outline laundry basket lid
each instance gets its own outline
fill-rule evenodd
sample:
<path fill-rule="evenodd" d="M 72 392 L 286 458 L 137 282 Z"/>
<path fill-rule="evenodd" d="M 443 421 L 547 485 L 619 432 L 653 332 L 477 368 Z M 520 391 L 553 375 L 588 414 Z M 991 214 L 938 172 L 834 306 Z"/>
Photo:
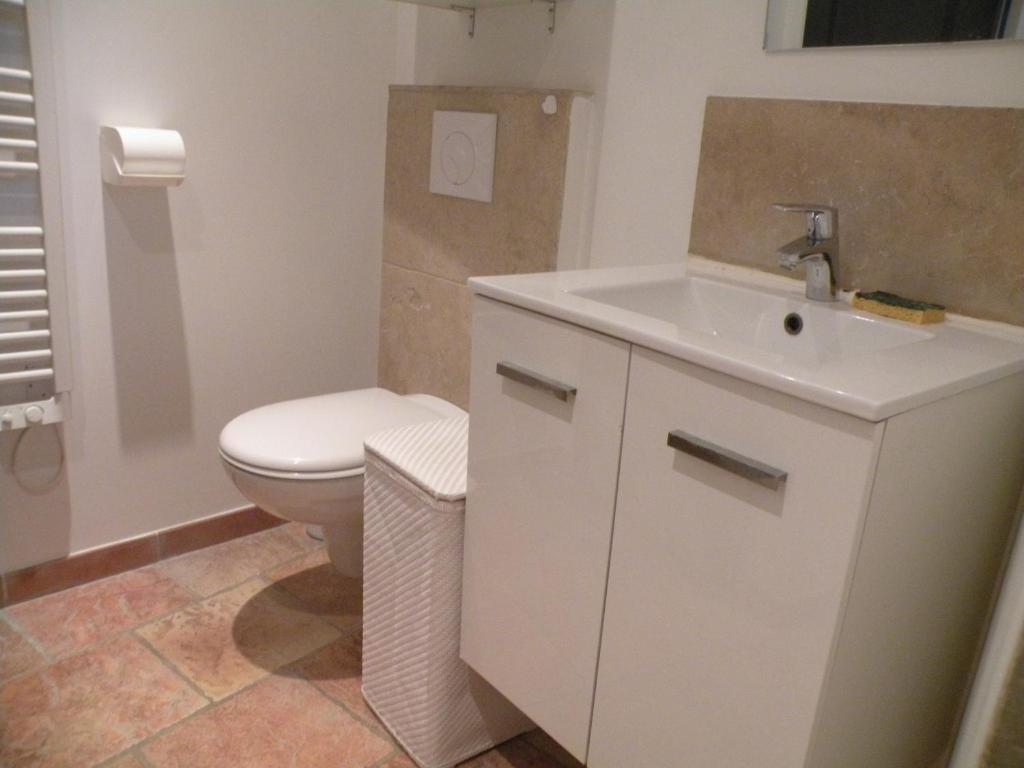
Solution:
<path fill-rule="evenodd" d="M 468 415 L 455 417 L 395 428 L 376 433 L 367 438 L 365 444 L 366 450 L 385 462 L 406 478 L 435 498 L 446 501 L 457 501 L 466 496 L 467 475 Z"/>

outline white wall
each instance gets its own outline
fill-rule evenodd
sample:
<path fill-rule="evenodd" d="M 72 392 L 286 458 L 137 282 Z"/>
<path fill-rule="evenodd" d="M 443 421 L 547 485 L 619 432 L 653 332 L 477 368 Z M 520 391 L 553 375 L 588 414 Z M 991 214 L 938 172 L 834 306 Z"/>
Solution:
<path fill-rule="evenodd" d="M 1024 44 L 1005 43 L 772 53 L 762 52 L 766 0 L 620 0 L 616 4 L 593 237 L 592 264 L 596 266 L 678 261 L 687 251 L 705 98 L 709 95 L 749 96 L 983 106 L 1024 106 Z"/>
<path fill-rule="evenodd" d="M 558 4 L 555 35 L 548 32 L 548 7 L 546 3 L 480 9 L 476 16 L 476 31 L 473 39 L 468 36 L 468 22 L 466 16 L 448 10 L 426 7 L 415 9 L 415 37 L 414 70 L 410 84 L 441 85 L 479 85 L 574 89 L 604 94 L 615 0 L 573 0 Z"/>
<path fill-rule="evenodd" d="M 234 415 L 259 404 L 375 382 L 387 85 L 395 79 L 398 5 L 382 0 L 297 1 L 243 0 L 62 0 L 54 3 L 60 110 L 75 377 L 71 416 L 64 428 L 68 467 L 58 475 L 59 449 L 54 428 L 30 430 L 19 449 L 17 473 L 10 468 L 14 436 L 0 438 L 0 572 L 244 505 L 219 466 L 216 448 L 219 429 Z M 100 184 L 97 131 L 103 123 L 177 128 L 183 135 L 189 156 L 185 185 L 171 190 L 112 190 Z"/>

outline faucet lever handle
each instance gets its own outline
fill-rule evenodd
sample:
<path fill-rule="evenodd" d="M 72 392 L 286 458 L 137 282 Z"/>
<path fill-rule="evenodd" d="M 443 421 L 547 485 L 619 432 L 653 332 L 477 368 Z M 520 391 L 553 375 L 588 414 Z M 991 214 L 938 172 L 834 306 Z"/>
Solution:
<path fill-rule="evenodd" d="M 835 233 L 835 224 L 837 217 L 837 209 L 831 206 L 813 203 L 774 203 L 771 207 L 779 211 L 805 213 L 807 217 L 807 237 L 815 241 L 820 241 L 833 237 Z"/>

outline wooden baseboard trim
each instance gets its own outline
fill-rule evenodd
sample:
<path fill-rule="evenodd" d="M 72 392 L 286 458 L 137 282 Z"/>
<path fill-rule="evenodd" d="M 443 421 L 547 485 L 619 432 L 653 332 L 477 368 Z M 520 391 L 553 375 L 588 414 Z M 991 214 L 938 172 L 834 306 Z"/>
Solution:
<path fill-rule="evenodd" d="M 0 576 L 0 608 L 93 581 L 157 562 L 161 560 L 277 526 L 286 522 L 255 507 L 249 507 L 229 513 L 188 523 L 141 537 L 9 572 Z"/>

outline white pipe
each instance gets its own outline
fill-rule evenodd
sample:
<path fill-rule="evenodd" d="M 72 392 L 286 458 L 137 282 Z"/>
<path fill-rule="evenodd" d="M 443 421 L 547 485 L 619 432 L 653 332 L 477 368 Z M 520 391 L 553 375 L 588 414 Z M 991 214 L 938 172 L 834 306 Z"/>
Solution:
<path fill-rule="evenodd" d="M 21 269 L 17 270 L 0 270 L 0 281 L 11 279 L 28 279 L 43 278 L 47 275 L 45 269 Z"/>
<path fill-rule="evenodd" d="M 42 227 L 34 226 L 0 226 L 0 236 L 34 236 L 39 237 L 43 236 L 43 231 Z"/>
<path fill-rule="evenodd" d="M 38 172 L 39 166 L 37 162 L 17 161 L 0 161 L 0 172 L 4 171 L 23 172 Z"/>
<path fill-rule="evenodd" d="M 0 125 L 9 125 L 27 127 L 34 127 L 36 124 L 35 118 L 30 117 L 12 115 L 0 114 Z"/>
<path fill-rule="evenodd" d="M 24 310 L 4 312 L 0 312 L 0 323 L 14 321 L 25 321 L 45 319 L 49 318 L 49 313 L 47 309 L 35 309 L 33 310 Z"/>
<path fill-rule="evenodd" d="M 0 301 L 7 300 L 20 300 L 45 299 L 48 292 L 44 289 L 35 289 L 33 290 L 7 291 L 0 291 Z"/>
<path fill-rule="evenodd" d="M 4 91 L 0 91 L 0 101 L 22 104 L 34 104 L 34 99 L 32 95 L 27 93 Z"/>
<path fill-rule="evenodd" d="M 4 67 L 0 67 L 0 77 L 18 80 L 23 80 L 27 81 L 32 80 L 32 73 L 28 70 Z"/>
<path fill-rule="evenodd" d="M 46 329 L 37 330 L 6 332 L 0 332 L 0 343 L 8 343 L 49 339 L 51 335 L 50 331 Z"/>
<path fill-rule="evenodd" d="M 38 144 L 35 140 L 27 139 L 21 139 L 5 137 L 0 137 L 0 147 L 4 148 L 19 149 L 33 150 L 38 148 Z"/>
<path fill-rule="evenodd" d="M 45 250 L 41 248 L 23 248 L 21 249 L 0 249 L 0 259 L 7 258 L 24 258 L 41 257 L 45 256 Z"/>
<path fill-rule="evenodd" d="M 0 4 L 12 5 L 13 6 L 23 7 L 25 4 L 24 0 L 0 0 Z"/>
<path fill-rule="evenodd" d="M 6 383 L 21 382 L 39 380 L 52 378 L 54 373 L 53 368 L 39 369 L 6 373 L 0 373 L 0 384 Z"/>
<path fill-rule="evenodd" d="M 48 360 L 52 358 L 52 352 L 48 349 L 32 350 L 5 353 L 0 353 L 0 365 L 4 364 Z"/>

